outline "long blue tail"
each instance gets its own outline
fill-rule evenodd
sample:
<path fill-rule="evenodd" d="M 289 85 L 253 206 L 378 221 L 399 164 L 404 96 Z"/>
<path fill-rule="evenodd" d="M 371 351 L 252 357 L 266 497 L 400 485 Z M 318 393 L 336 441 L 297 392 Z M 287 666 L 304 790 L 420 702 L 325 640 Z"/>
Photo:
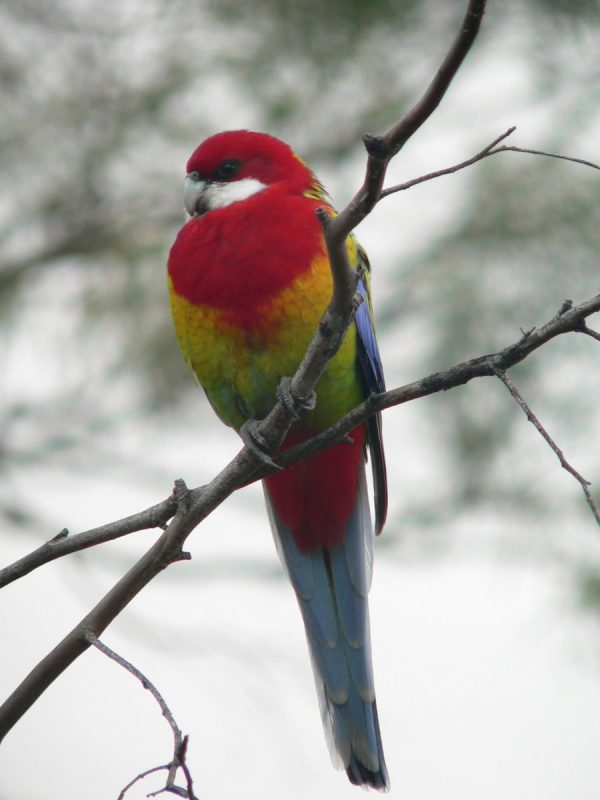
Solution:
<path fill-rule="evenodd" d="M 343 544 L 335 548 L 304 553 L 297 547 L 292 531 L 280 521 L 265 486 L 268 509 L 277 549 L 295 590 L 304 622 L 315 678 L 325 733 L 334 765 L 345 769 L 351 783 L 385 791 L 389 790 L 389 780 L 382 747 L 375 696 L 371 654 L 368 597 L 372 574 L 373 538 L 364 466 L 361 465 L 356 504 L 349 519 Z"/>

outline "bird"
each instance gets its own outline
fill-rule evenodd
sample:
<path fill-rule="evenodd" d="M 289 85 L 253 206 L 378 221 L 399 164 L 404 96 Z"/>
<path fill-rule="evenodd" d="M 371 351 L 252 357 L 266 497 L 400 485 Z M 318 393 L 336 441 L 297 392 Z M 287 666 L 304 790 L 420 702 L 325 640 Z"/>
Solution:
<path fill-rule="evenodd" d="M 184 203 L 188 216 L 168 254 L 168 277 L 170 302 L 176 335 L 184 359 L 203 388 L 216 414 L 248 442 L 252 424 L 266 416 L 276 402 L 280 382 L 295 372 L 331 298 L 333 283 L 320 215 L 336 213 L 322 184 L 292 148 L 271 134 L 234 129 L 209 136 L 194 150 L 185 167 Z M 352 784 L 384 791 L 390 788 L 382 744 L 373 679 L 368 598 L 372 573 L 374 531 L 380 534 L 387 514 L 387 483 L 380 414 L 358 424 L 342 441 L 263 479 L 264 494 L 277 551 L 295 592 L 304 623 L 325 733 L 334 766 L 344 769 Z M 361 301 L 342 344 L 316 385 L 316 403 L 307 403 L 283 443 L 284 448 L 303 442 L 330 426 L 374 392 L 386 390 L 372 314 L 369 260 L 353 234 L 346 242 L 350 264 L 357 273 L 357 292 Z M 371 517 L 365 463 L 370 455 L 374 489 L 374 526 Z"/>

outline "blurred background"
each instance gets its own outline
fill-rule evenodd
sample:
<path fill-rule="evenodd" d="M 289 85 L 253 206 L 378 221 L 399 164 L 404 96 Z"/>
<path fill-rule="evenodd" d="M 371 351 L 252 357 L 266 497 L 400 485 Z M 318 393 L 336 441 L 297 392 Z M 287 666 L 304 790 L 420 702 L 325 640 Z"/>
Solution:
<path fill-rule="evenodd" d="M 465 0 L 330 0 L 279 0 L 182 2 L 159 0 L 5 0 L 0 7 L 0 174 L 0 549 L 7 564 L 66 527 L 73 533 L 130 514 L 167 496 L 177 476 L 193 487 L 210 479 L 240 447 L 236 435 L 221 426 L 183 365 L 172 333 L 165 283 L 167 251 L 183 221 L 182 189 L 185 161 L 200 140 L 221 129 L 245 127 L 269 131 L 289 142 L 315 170 L 339 207 L 347 202 L 364 175 L 361 133 L 384 131 L 419 96 L 439 65 L 466 8 Z M 600 792 L 600 539 L 584 497 L 498 381 L 483 380 L 385 413 L 391 504 L 389 523 L 376 551 L 372 622 L 380 715 L 393 794 L 407 799 L 592 800 Z M 230 498 L 188 541 L 194 560 L 171 568 L 144 591 L 102 637 L 158 685 L 190 740 L 189 761 L 200 798 L 355 798 L 358 792 L 330 768 L 298 610 L 275 557 L 259 487 L 254 485 Z M 464 359 L 501 349 L 554 315 L 566 297 L 577 303 L 599 292 L 598 172 L 577 165 L 519 154 L 502 154 L 457 174 L 385 199 L 357 232 L 371 259 L 380 344 L 389 386 L 400 385 Z M 439 109 L 390 166 L 389 185 L 468 158 L 515 123 L 512 143 L 598 161 L 600 6 L 596 0 L 491 0 L 479 39 Z M 97 653 L 88 652 L 52 686 L 0 747 L 0 800 L 113 798 L 133 776 L 170 758 L 170 733 L 153 701 L 129 675 Z M 0 599 L 1 690 L 2 699 L 157 537 L 150 531 L 50 564 L 4 590 Z M 552 342 L 510 374 L 600 503 L 600 349 L 590 337 L 570 335 Z M 155 776 L 126 795 L 138 799 L 161 785 Z"/>

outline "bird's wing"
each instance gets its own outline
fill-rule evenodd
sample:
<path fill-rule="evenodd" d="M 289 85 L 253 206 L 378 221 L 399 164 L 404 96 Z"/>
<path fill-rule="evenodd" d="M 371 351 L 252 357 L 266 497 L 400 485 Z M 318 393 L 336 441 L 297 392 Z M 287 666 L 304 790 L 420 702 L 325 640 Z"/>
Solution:
<path fill-rule="evenodd" d="M 370 267 L 366 253 L 358 246 L 357 253 L 359 264 L 359 277 L 357 289 L 363 300 L 356 313 L 355 321 L 358 334 L 358 359 L 359 369 L 366 396 L 385 391 L 385 380 L 374 327 L 370 293 Z M 378 413 L 367 420 L 368 443 L 370 452 L 374 486 L 375 532 L 379 536 L 385 523 L 388 501 L 386 465 L 383 445 L 381 413 Z"/>

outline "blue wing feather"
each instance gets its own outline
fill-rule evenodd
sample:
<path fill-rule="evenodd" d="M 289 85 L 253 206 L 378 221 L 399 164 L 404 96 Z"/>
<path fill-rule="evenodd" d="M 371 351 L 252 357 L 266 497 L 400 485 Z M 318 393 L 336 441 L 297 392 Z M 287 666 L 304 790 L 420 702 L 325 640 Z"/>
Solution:
<path fill-rule="evenodd" d="M 376 336 L 372 319 L 369 294 L 363 278 L 361 277 L 358 282 L 357 289 L 363 300 L 358 309 L 355 318 L 359 336 L 359 346 L 358 355 L 361 372 L 365 387 L 370 392 L 380 393 L 386 390 L 382 364 L 377 343 Z"/>
<path fill-rule="evenodd" d="M 363 300 L 356 313 L 355 322 L 358 334 L 358 366 L 366 395 L 384 392 L 386 387 L 373 321 L 369 288 L 369 263 L 365 252 L 359 246 L 358 253 L 360 274 L 357 289 Z M 375 529 L 376 536 L 381 533 L 386 520 L 388 500 L 386 467 L 383 443 L 381 414 L 378 413 L 367 420 L 368 445 L 370 452 L 374 485 Z"/>

